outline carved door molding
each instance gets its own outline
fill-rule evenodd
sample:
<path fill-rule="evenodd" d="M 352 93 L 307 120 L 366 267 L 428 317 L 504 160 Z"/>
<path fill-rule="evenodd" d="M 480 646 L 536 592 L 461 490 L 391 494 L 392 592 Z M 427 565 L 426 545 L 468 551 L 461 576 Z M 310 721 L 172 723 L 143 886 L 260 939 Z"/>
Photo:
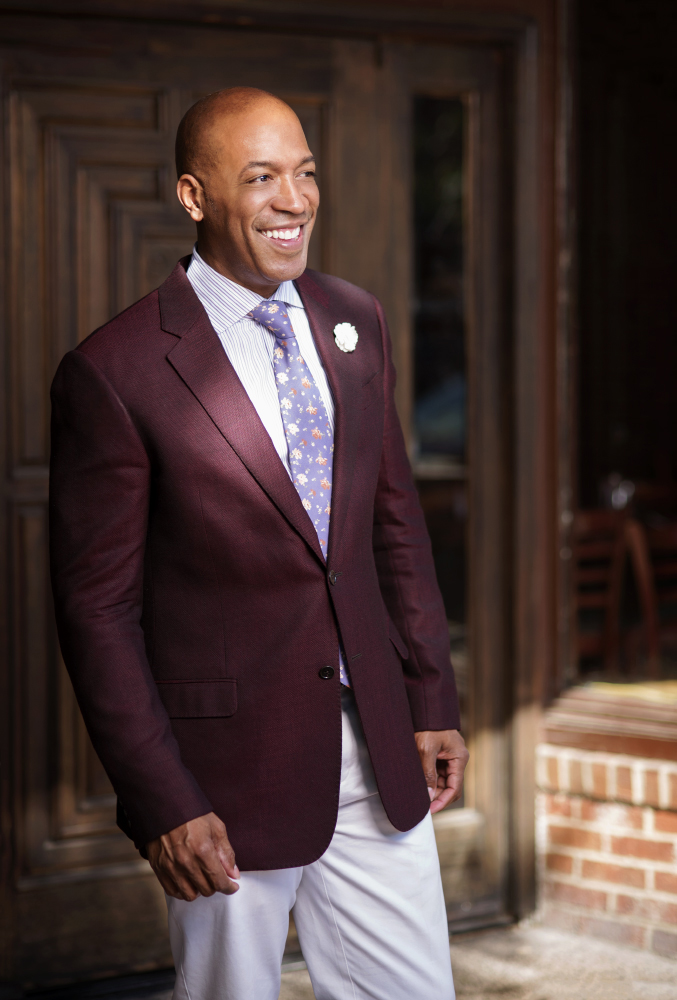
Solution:
<path fill-rule="evenodd" d="M 149 30 L 145 41 L 161 50 L 161 58 L 140 57 L 132 69 L 124 65 L 121 27 L 113 25 L 106 58 L 101 59 L 100 32 L 79 24 L 61 32 L 48 21 L 0 16 L 6 30 L 23 36 L 20 58 L 3 51 L 6 118 L 6 312 L 8 440 L 6 505 L 8 638 L 6 683 L 12 774 L 4 774 L 4 881 L 5 911 L 4 974 L 30 985 L 170 964 L 163 893 L 147 865 L 115 824 L 115 796 L 89 741 L 58 648 L 53 619 L 48 564 L 49 385 L 61 356 L 96 328 L 160 284 L 194 242 L 194 226 L 175 198 L 174 139 L 180 116 L 201 95 L 240 81 L 264 51 L 263 71 L 251 82 L 277 91 L 295 107 L 320 158 L 326 142 L 332 41 L 325 41 L 325 70 L 318 75 L 315 48 L 305 39 L 301 44 L 314 58 L 297 60 L 295 76 L 284 71 L 286 56 L 268 39 L 213 38 L 203 30 L 187 42 L 186 32 L 169 31 L 162 46 Z M 313 248 L 313 265 L 321 266 L 327 223 L 321 222 Z M 286 79 L 290 90 L 274 86 Z"/>

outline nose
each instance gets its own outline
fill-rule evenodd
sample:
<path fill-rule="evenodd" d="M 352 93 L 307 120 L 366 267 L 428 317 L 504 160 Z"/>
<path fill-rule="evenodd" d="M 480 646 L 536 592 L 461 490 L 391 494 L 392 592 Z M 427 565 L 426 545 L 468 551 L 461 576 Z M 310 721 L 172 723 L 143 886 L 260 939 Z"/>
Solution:
<path fill-rule="evenodd" d="M 277 211 L 297 215 L 305 213 L 307 209 L 307 199 L 303 197 L 294 177 L 285 176 L 282 177 L 280 186 L 271 204 L 271 208 Z"/>

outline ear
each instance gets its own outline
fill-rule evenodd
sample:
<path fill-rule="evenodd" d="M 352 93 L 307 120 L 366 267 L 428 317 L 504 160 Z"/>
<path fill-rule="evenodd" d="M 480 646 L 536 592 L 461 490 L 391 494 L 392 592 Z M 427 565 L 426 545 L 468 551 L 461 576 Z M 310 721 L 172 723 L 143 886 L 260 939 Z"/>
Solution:
<path fill-rule="evenodd" d="M 204 194 L 201 184 L 193 175 L 187 174 L 183 174 L 179 179 L 177 183 L 177 197 L 194 222 L 200 222 L 203 218 L 202 202 Z"/>

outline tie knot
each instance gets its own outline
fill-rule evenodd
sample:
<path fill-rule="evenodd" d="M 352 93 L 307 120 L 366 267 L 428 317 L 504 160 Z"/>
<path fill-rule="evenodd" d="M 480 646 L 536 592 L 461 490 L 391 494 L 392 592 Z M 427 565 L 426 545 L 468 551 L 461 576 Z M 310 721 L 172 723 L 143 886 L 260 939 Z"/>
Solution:
<path fill-rule="evenodd" d="M 293 336 L 293 330 L 285 304 L 281 301 L 269 300 L 262 300 L 248 315 L 275 334 L 276 338 L 283 339 Z"/>

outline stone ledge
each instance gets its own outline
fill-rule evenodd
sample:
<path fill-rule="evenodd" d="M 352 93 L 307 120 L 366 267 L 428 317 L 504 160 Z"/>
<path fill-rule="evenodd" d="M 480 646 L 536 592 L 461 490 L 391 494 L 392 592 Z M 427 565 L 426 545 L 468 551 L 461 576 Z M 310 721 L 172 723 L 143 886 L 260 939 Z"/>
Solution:
<path fill-rule="evenodd" d="M 573 688 L 563 693 L 544 714 L 542 732 L 543 742 L 588 751 L 621 754 L 637 757 L 677 762 L 677 705 L 674 682 L 667 681 L 635 685 L 603 683 L 592 683 Z"/>

